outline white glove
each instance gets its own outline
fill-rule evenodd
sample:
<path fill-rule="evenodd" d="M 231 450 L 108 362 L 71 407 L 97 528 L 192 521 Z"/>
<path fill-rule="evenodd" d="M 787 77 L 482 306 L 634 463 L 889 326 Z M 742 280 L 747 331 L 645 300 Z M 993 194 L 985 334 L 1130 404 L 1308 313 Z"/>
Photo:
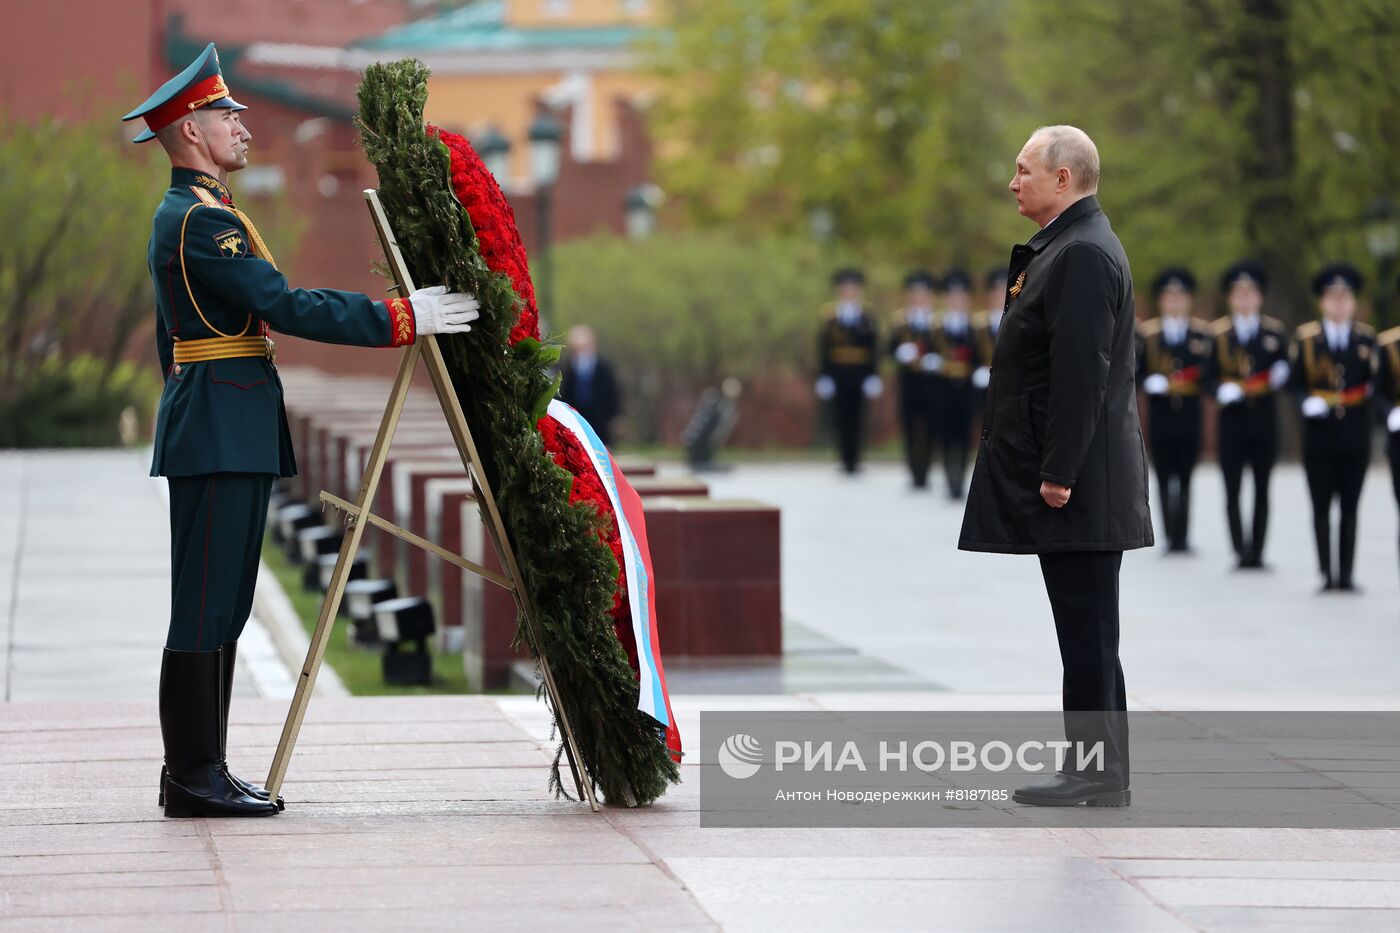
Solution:
<path fill-rule="evenodd" d="M 939 372 L 943 368 L 944 360 L 939 354 L 930 352 L 924 355 L 921 360 L 920 364 L 922 371 L 933 373 Z"/>
<path fill-rule="evenodd" d="M 900 364 L 907 365 L 914 362 L 918 357 L 918 349 L 917 345 L 911 342 L 903 342 L 897 346 L 894 355 L 896 359 Z"/>
<path fill-rule="evenodd" d="M 1274 389 L 1282 388 L 1288 381 L 1291 370 L 1290 364 L 1285 360 L 1278 360 L 1271 367 L 1269 371 L 1269 380 L 1270 386 Z"/>
<path fill-rule="evenodd" d="M 1243 398 L 1244 394 L 1243 388 L 1236 382 L 1222 382 L 1218 388 L 1216 395 L 1218 403 L 1227 406 L 1238 402 Z"/>
<path fill-rule="evenodd" d="M 971 377 L 971 381 L 973 386 L 978 389 L 986 389 L 989 385 L 991 374 L 989 367 L 983 366 L 974 370 Z"/>
<path fill-rule="evenodd" d="M 1392 433 L 1400 432 L 1400 404 L 1391 409 L 1388 414 L 1386 423 L 1388 431 Z"/>
<path fill-rule="evenodd" d="M 882 394 L 883 388 L 883 383 L 880 376 L 873 374 L 866 377 L 862 384 L 862 391 L 867 399 L 873 399 L 877 398 Z"/>
<path fill-rule="evenodd" d="M 479 318 L 479 301 L 470 294 L 448 293 L 445 286 L 416 289 L 409 297 L 415 317 L 416 333 L 420 335 L 463 333 L 471 331 L 470 322 Z"/>
<path fill-rule="evenodd" d="M 820 400 L 824 401 L 828 401 L 834 397 L 835 391 L 835 383 L 831 376 L 823 375 L 817 379 L 814 387 L 815 393 Z"/>
<path fill-rule="evenodd" d="M 1324 399 L 1315 395 L 1310 395 L 1301 402 L 1301 413 L 1306 418 L 1313 419 L 1326 417 L 1329 411 L 1329 407 Z"/>
<path fill-rule="evenodd" d="M 1146 394 L 1151 395 L 1161 395 L 1167 393 L 1169 386 L 1169 379 L 1165 374 L 1155 373 L 1146 377 L 1143 381 L 1143 389 Z"/>

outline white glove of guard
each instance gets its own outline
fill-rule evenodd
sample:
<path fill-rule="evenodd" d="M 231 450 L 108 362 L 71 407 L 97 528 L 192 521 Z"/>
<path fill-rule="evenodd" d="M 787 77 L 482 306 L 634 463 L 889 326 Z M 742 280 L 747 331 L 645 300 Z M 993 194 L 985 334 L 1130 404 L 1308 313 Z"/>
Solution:
<path fill-rule="evenodd" d="M 1155 373 L 1146 377 L 1143 381 L 1143 389 L 1146 394 L 1151 395 L 1161 395 L 1167 392 L 1170 384 L 1167 375 L 1160 373 Z"/>
<path fill-rule="evenodd" d="M 1269 380 L 1270 386 L 1274 389 L 1278 389 L 1287 384 L 1291 370 L 1290 364 L 1285 360 L 1278 360 L 1271 367 L 1269 371 Z"/>
<path fill-rule="evenodd" d="M 1216 395 L 1217 402 L 1222 405 L 1230 405 L 1238 402 L 1244 397 L 1244 391 L 1240 384 L 1236 382 L 1224 382 L 1218 387 Z"/>
<path fill-rule="evenodd" d="M 470 322 L 479 319 L 479 301 L 470 294 L 448 293 L 444 285 L 417 289 L 409 297 L 415 317 L 417 335 L 426 335 L 470 332 Z"/>
<path fill-rule="evenodd" d="M 907 365 L 913 363 L 918 357 L 918 349 L 917 345 L 911 342 L 903 342 L 897 346 L 894 355 L 896 359 L 900 364 Z"/>
<path fill-rule="evenodd" d="M 883 383 L 880 376 L 873 374 L 866 377 L 862 384 L 862 391 L 867 399 L 873 399 L 877 398 L 882 394 L 883 388 Z"/>
<path fill-rule="evenodd" d="M 1391 409 L 1388 414 L 1386 423 L 1388 431 L 1392 433 L 1400 432 L 1400 404 Z"/>
<path fill-rule="evenodd" d="M 824 401 L 828 401 L 834 397 L 835 391 L 835 383 L 831 376 L 823 375 L 816 380 L 814 388 L 815 393 L 820 400 Z"/>
<path fill-rule="evenodd" d="M 1315 395 L 1310 395 L 1301 402 L 1301 413 L 1306 418 L 1313 419 L 1326 417 L 1329 411 L 1329 407 L 1324 399 Z"/>
<path fill-rule="evenodd" d="M 979 390 L 988 388 L 991 374 L 989 367 L 983 366 L 974 370 L 971 377 L 972 385 Z"/>
<path fill-rule="evenodd" d="M 938 372 L 943 368 L 944 360 L 939 354 L 930 352 L 924 355 L 921 360 L 920 364 L 922 371 L 934 373 Z"/>

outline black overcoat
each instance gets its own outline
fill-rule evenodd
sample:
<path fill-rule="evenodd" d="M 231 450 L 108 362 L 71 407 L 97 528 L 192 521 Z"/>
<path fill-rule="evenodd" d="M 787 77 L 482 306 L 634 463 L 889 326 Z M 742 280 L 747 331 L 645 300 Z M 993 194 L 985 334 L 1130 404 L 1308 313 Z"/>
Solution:
<path fill-rule="evenodd" d="M 1137 409 L 1135 378 L 1135 326 L 1132 281 L 1126 254 L 1093 195 L 1075 203 L 1027 243 L 1012 249 L 1006 310 L 994 350 L 983 431 L 958 546 L 965 550 L 1010 553 L 1128 550 L 1154 544 L 1148 501 L 1147 461 Z M 1071 499 L 1063 509 L 1051 509 L 1038 494 L 1042 480 L 1072 487 Z"/>

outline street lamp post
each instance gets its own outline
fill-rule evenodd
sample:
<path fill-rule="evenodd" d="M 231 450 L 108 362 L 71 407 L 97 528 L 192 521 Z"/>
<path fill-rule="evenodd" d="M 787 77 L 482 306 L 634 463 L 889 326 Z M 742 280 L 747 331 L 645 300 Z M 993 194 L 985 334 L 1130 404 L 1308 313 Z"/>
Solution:
<path fill-rule="evenodd" d="M 1380 197 L 1373 201 L 1363 215 L 1364 230 L 1367 249 L 1376 263 L 1378 275 L 1376 295 L 1376 324 L 1381 328 L 1389 327 L 1390 291 L 1393 286 L 1397 260 L 1400 256 L 1400 208 L 1388 198 Z"/>
<path fill-rule="evenodd" d="M 474 143 L 475 148 L 485 165 L 502 189 L 506 189 L 509 176 L 509 158 L 511 146 L 510 140 L 494 127 L 488 127 Z"/>
<path fill-rule="evenodd" d="M 647 183 L 633 187 L 629 190 L 625 199 L 625 226 L 628 237 L 635 239 L 645 239 L 654 232 L 657 221 L 657 212 L 664 199 L 663 191 L 655 184 Z"/>
<path fill-rule="evenodd" d="M 540 258 L 539 302 L 542 314 L 553 314 L 555 310 L 553 288 L 551 225 L 551 205 L 553 190 L 559 174 L 561 155 L 562 128 L 560 122 L 547 111 L 543 111 L 532 122 L 528 131 L 530 150 L 531 174 L 535 189 Z"/>

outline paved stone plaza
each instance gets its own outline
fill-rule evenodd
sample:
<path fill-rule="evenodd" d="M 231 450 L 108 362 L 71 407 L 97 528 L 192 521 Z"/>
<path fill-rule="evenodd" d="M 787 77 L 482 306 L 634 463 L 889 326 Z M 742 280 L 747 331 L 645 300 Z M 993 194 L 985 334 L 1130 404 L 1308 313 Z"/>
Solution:
<path fill-rule="evenodd" d="M 1021 829 L 701 829 L 696 762 L 682 766 L 683 783 L 651 808 L 590 814 L 581 804 L 551 799 L 544 786 L 552 750 L 547 713 L 532 697 L 315 699 L 286 783 L 287 813 L 254 821 L 164 821 L 154 801 L 160 749 L 154 698 L 166 594 L 163 501 L 139 453 L 0 454 L 0 573 L 6 702 L 0 711 L 0 930 L 171 930 L 714 929 L 1165 930 L 1400 929 L 1400 831 L 1080 828 L 1034 824 Z M 1053 634 L 1034 560 L 956 553 L 960 508 L 905 491 L 899 470 L 883 465 L 852 481 L 818 465 L 744 466 L 712 481 L 714 496 L 754 496 L 783 506 L 785 611 L 795 624 L 943 689 L 676 696 L 674 705 L 690 749 L 696 749 L 701 710 L 1055 708 L 1058 676 Z M 1316 598 L 1301 474 L 1288 467 L 1277 474 L 1271 573 L 1245 577 L 1227 571 L 1217 477 L 1204 469 L 1197 494 L 1194 559 L 1129 554 L 1124 571 L 1124 662 L 1134 706 L 1400 709 L 1394 662 L 1400 643 L 1393 502 L 1379 472 L 1368 481 L 1358 572 L 1365 596 Z M 230 726 L 231 763 L 245 776 L 258 778 L 271 760 L 287 701 L 262 698 L 252 676 Z"/>

